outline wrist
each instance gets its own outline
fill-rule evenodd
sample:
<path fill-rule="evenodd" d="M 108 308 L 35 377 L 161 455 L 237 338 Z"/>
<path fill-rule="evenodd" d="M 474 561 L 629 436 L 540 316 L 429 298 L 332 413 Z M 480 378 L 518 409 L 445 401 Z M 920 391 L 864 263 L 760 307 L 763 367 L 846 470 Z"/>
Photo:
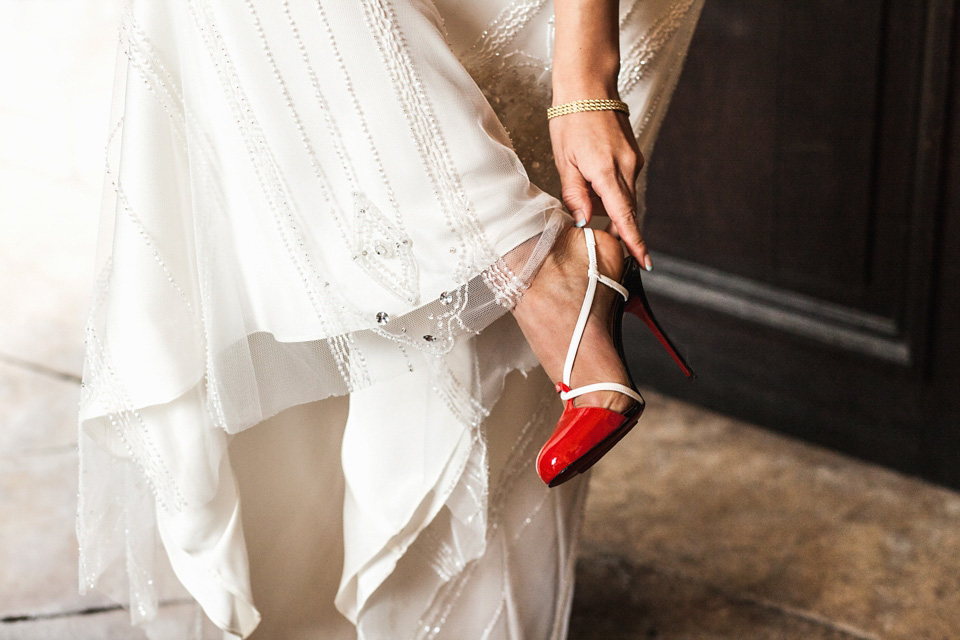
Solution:
<path fill-rule="evenodd" d="M 584 82 L 570 82 L 559 85 L 554 85 L 551 106 L 584 99 L 608 99 L 619 100 L 620 96 L 615 82 L 607 82 L 588 81 Z"/>
<path fill-rule="evenodd" d="M 584 99 L 559 104 L 552 106 L 546 110 L 547 119 L 549 120 L 559 116 L 586 111 L 605 111 L 609 110 L 620 111 L 629 116 L 629 105 L 625 102 L 620 100 L 602 99 Z"/>
<path fill-rule="evenodd" d="M 582 99 L 620 99 L 617 83 L 619 68 L 619 60 L 614 64 L 599 65 L 586 68 L 575 68 L 560 66 L 555 66 L 552 70 L 552 105 Z"/>

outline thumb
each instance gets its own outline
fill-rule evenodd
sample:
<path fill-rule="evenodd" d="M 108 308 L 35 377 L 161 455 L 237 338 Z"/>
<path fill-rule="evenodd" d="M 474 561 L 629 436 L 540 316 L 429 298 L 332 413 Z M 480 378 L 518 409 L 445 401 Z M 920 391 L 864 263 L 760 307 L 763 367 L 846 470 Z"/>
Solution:
<path fill-rule="evenodd" d="M 590 197 L 590 192 L 586 181 L 579 169 L 570 162 L 563 164 L 559 171 L 561 182 L 561 195 L 563 202 L 571 212 L 578 227 L 582 227 L 589 223 L 593 212 L 593 204 Z"/>

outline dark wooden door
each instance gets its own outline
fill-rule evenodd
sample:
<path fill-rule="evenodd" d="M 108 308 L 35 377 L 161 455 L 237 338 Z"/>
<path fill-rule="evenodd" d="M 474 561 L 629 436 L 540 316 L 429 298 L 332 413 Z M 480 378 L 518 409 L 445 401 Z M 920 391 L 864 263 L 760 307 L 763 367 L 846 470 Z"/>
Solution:
<path fill-rule="evenodd" d="M 631 365 L 643 383 L 712 408 L 952 486 L 960 487 L 960 344 L 958 326 L 960 315 L 960 123 L 956 0 L 707 0 L 685 69 L 651 160 L 646 235 L 654 254 L 655 270 L 644 279 L 656 312 L 700 376 L 687 382 L 636 324 L 630 346 Z"/>

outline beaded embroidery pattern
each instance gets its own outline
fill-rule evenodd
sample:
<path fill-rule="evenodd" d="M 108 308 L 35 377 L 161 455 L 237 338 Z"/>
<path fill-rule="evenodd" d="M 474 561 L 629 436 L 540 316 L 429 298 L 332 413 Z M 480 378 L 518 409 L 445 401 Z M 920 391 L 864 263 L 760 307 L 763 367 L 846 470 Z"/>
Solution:
<path fill-rule="evenodd" d="M 247 99 L 241 82 L 211 13 L 211 9 L 205 0 L 189 0 L 188 5 L 213 63 L 219 75 L 223 88 L 247 145 L 252 165 L 256 168 L 266 200 L 270 203 L 279 230 L 289 254 L 301 275 L 302 280 L 318 318 L 327 331 L 335 336 L 331 341 L 339 372 L 351 390 L 363 386 L 367 376 L 362 355 L 354 346 L 352 335 L 328 327 L 343 326 L 344 320 L 357 316 L 356 310 L 348 309 L 344 301 L 336 298 L 330 287 L 324 286 L 304 247 L 304 241 L 298 229 L 298 212 L 294 211 L 278 165 Z M 328 203 L 331 217 L 339 221 L 343 219 L 332 198 Z"/>
<path fill-rule="evenodd" d="M 329 135 L 342 169 L 341 176 L 348 181 L 353 195 L 353 232 L 349 236 L 343 228 L 344 240 L 353 246 L 352 258 L 382 286 L 408 304 L 417 304 L 419 300 L 419 287 L 416 264 L 411 247 L 411 239 L 403 230 L 403 222 L 389 181 L 366 123 L 366 119 L 353 90 L 352 84 L 322 5 L 317 8 L 339 67 L 359 118 L 393 209 L 394 219 L 390 221 L 360 188 L 355 169 L 344 146 L 343 139 L 323 91 L 316 71 L 301 37 L 297 23 L 290 10 L 289 1 L 284 1 L 282 6 L 287 22 L 301 55 L 319 107 L 322 111 Z M 330 192 L 324 173 L 288 91 L 283 87 L 284 79 L 273 58 L 253 2 L 247 0 L 247 7 L 254 19 L 259 36 L 278 81 L 283 88 L 284 96 L 316 175 L 326 193 Z"/>
<path fill-rule="evenodd" d="M 309 355 L 328 354 L 344 384 L 336 391 L 349 392 L 371 384 L 379 375 L 376 362 L 367 358 L 370 345 L 396 348 L 412 370 L 406 348 L 420 350 L 432 372 L 432 390 L 471 437 L 470 457 L 442 492 L 461 495 L 464 522 L 489 543 L 506 534 L 510 495 L 538 443 L 534 433 L 547 426 L 551 395 L 522 428 L 499 479 L 486 478 L 486 445 L 478 427 L 491 414 L 490 392 L 457 380 L 444 359 L 460 336 L 476 332 L 469 322 L 478 290 L 493 292 L 494 302 L 504 309 L 514 305 L 528 284 L 490 246 L 452 160 L 451 148 L 439 129 L 435 106 L 426 95 L 392 0 L 357 0 L 366 36 L 376 41 L 393 96 L 404 108 L 407 131 L 420 150 L 418 160 L 432 184 L 445 223 L 456 237 L 456 276 L 463 285 L 421 302 L 418 267 L 393 189 L 367 122 L 373 116 L 362 108 L 322 0 L 303 4 L 280 0 L 275 16 L 254 0 L 240 3 L 260 63 L 269 66 L 277 93 L 322 196 L 318 205 L 331 217 L 357 265 L 402 304 L 367 314 L 353 307 L 331 282 L 336 280 L 313 260 L 304 222 L 278 158 L 283 152 L 265 132 L 266 117 L 249 97 L 255 93 L 238 71 L 241 55 L 221 34 L 218 0 L 187 0 L 185 16 L 212 70 L 213 88 L 224 100 L 256 181 L 251 184 L 268 206 L 267 217 L 297 275 L 324 339 Z M 195 212 L 196 274 L 182 268 L 167 238 L 153 229 L 158 207 L 126 183 L 119 167 L 106 166 L 116 199 L 116 216 L 153 270 L 150 281 L 166 288 L 174 302 L 169 312 L 194 330 L 194 360 L 184 365 L 202 376 L 202 401 L 211 425 L 225 429 L 238 420 L 234 404 L 238 396 L 221 344 L 212 344 L 219 296 L 212 257 L 219 250 L 216 234 L 230 210 L 218 191 L 217 156 L 207 131 L 185 101 L 177 73 L 184 61 L 166 60 L 128 10 L 121 25 L 121 46 L 137 89 L 153 102 L 149 107 L 189 166 L 191 181 L 206 203 Z M 521 38 L 531 36 L 552 45 L 552 20 L 543 20 L 553 7 L 550 0 L 513 0 L 498 13 L 459 57 L 505 128 L 521 162 L 535 184 L 549 193 L 560 193 L 544 112 L 550 101 L 550 58 L 524 51 Z M 148 423 L 121 373 L 123 350 L 114 348 L 101 317 L 116 273 L 109 257 L 98 272 L 87 330 L 86 374 L 82 383 L 80 407 L 96 405 L 106 411 L 105 422 L 137 475 L 137 482 L 166 514 L 189 508 L 190 487 L 179 483 Z M 688 37 L 695 24 L 686 18 L 702 4 L 702 0 L 678 0 L 641 28 L 642 0 L 622 5 L 620 28 L 637 32 L 624 54 L 618 86 L 628 101 L 657 73 L 682 62 L 683 50 L 671 45 Z M 447 585 L 423 612 L 416 637 L 437 637 L 476 568 L 448 539 L 428 527 L 414 551 L 429 559 L 426 566 Z M 142 620 L 158 606 L 141 540 L 127 540 L 126 557 L 132 611 Z M 289 31 L 314 99 L 296 104 L 290 86 L 299 81 L 277 63 L 281 48 L 261 21 L 279 16 Z M 363 134 L 346 142 L 320 78 L 327 65 L 341 80 Z M 633 110 L 636 133 L 656 126 L 676 82 L 675 73 Z M 351 158 L 354 145 L 366 147 L 383 190 L 364 192 Z M 315 59 L 303 44 L 309 8 L 333 52 L 332 59 Z M 549 514 L 547 492 L 510 526 L 509 539 L 523 537 L 531 521 Z M 105 569 L 98 549 L 88 556 L 81 546 L 81 580 L 90 587 Z M 111 130 L 107 147 L 118 147 L 125 127 L 121 118 Z M 335 162 L 321 164 L 318 153 L 331 148 Z M 132 516 L 117 509 L 114 525 Z M 474 378 L 481 378 L 479 360 L 473 355 Z M 536 23 L 547 25 L 544 33 L 529 33 Z M 497 620 L 508 595 L 504 597 L 490 624 Z M 413 314 L 401 311 L 410 305 L 420 305 Z M 311 108 L 322 117 L 307 118 Z M 338 193 L 333 184 L 349 185 Z"/>
<path fill-rule="evenodd" d="M 509 134 L 514 147 L 532 181 L 546 191 L 560 197 L 560 181 L 554 165 L 554 159 L 547 120 L 542 116 L 551 102 L 550 71 L 552 66 L 553 20 L 551 15 L 545 36 L 548 40 L 547 57 L 541 58 L 513 46 L 538 14 L 552 7 L 550 0 L 516 0 L 504 8 L 483 30 L 480 37 L 460 56 L 461 61 L 476 81 Z M 636 39 L 621 56 L 621 69 L 618 78 L 618 90 L 624 99 L 637 89 L 639 84 L 657 64 L 659 53 L 672 39 L 691 11 L 695 0 L 677 0 Z M 662 97 L 672 94 L 672 86 L 663 86 L 642 115 L 634 116 L 634 132 L 638 137 L 647 129 Z M 636 28 L 642 0 L 632 0 L 618 22 L 622 33 Z M 646 171 L 639 180 L 645 180 Z"/>
<path fill-rule="evenodd" d="M 421 160 L 433 185 L 446 220 L 458 239 L 458 265 L 453 276 L 459 281 L 464 282 L 497 259 L 479 224 L 474 208 L 463 188 L 447 148 L 447 143 L 434 114 L 432 102 L 425 92 L 417 71 L 411 62 L 407 46 L 392 8 L 386 0 L 359 0 L 364 12 L 367 25 L 378 45 L 384 65 L 389 73 L 395 94 L 400 102 L 408 121 L 411 133 L 421 154 Z"/>

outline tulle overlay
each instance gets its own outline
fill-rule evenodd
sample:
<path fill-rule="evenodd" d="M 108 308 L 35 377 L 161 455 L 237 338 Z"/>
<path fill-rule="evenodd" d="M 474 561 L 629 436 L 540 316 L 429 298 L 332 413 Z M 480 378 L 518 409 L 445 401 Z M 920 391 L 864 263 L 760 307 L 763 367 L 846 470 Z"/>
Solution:
<path fill-rule="evenodd" d="M 573 555 L 586 486 L 578 481 L 548 492 L 533 474 L 533 459 L 561 406 L 509 314 L 570 218 L 561 203 L 544 111 L 549 104 L 553 6 L 547 0 L 276 0 L 128 0 L 121 25 L 101 224 L 80 402 L 80 590 L 98 588 L 129 607 L 132 620 L 155 638 L 248 637 L 263 619 L 253 597 L 247 542 L 260 517 L 244 511 L 230 444 L 253 426 L 280 434 L 275 423 L 301 405 L 317 430 L 342 431 L 342 441 L 317 452 L 317 465 L 338 469 L 343 497 L 336 504 L 343 540 L 334 605 L 348 622 L 345 638 L 456 637 L 456 628 L 479 628 L 488 638 L 564 637 L 572 585 Z M 702 0 L 638 0 L 621 3 L 621 97 L 630 104 L 633 128 L 648 160 L 700 11 Z M 164 617 L 176 602 L 196 602 L 204 615 L 175 624 Z M 329 402 L 349 395 L 349 415 L 338 423 Z"/>

